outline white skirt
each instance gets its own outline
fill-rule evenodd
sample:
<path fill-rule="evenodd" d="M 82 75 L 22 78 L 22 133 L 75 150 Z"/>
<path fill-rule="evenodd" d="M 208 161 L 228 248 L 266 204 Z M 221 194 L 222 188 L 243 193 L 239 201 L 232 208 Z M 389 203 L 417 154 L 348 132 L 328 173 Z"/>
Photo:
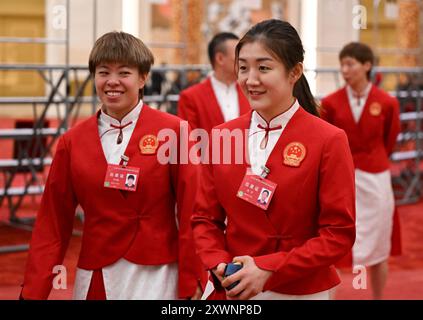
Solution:
<path fill-rule="evenodd" d="M 102 268 L 104 286 L 107 300 L 173 300 L 178 299 L 177 287 L 178 285 L 178 267 L 177 263 L 161 265 L 137 265 L 122 258 L 113 264 L 106 267 Z M 93 271 L 77 268 L 76 276 L 73 295 L 73 300 L 85 300 L 88 292 Z"/>
<path fill-rule="evenodd" d="M 391 247 L 391 237 L 393 224 L 394 202 L 394 197 L 391 182 L 391 176 L 389 170 L 377 174 L 365 172 L 358 169 L 355 170 L 356 192 L 356 239 L 353 248 L 353 265 L 371 266 L 384 261 L 389 258 Z"/>

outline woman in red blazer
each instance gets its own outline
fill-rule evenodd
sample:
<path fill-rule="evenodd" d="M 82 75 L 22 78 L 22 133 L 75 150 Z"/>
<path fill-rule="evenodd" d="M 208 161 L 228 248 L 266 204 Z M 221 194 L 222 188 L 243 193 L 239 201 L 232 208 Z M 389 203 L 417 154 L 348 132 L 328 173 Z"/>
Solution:
<path fill-rule="evenodd" d="M 399 110 L 398 100 L 386 93 L 370 82 L 370 74 L 374 59 L 373 53 L 370 47 L 362 43 L 353 42 L 346 45 L 341 51 L 339 55 L 341 70 L 346 86 L 329 95 L 322 100 L 322 117 L 330 123 L 344 130 L 347 134 L 355 166 L 357 210 L 357 238 L 352 251 L 352 264 L 369 267 L 374 299 L 381 299 L 387 277 L 388 269 L 387 260 L 391 251 L 391 238 L 393 226 L 398 228 L 398 220 L 393 218 L 395 209 L 393 192 L 391 182 L 389 156 L 392 152 L 400 129 Z M 398 241 L 398 236 L 392 239 Z"/>
<path fill-rule="evenodd" d="M 267 20 L 256 25 L 240 40 L 236 50 L 236 64 L 238 72 L 238 81 L 249 101 L 253 111 L 213 129 L 229 131 L 234 138 L 240 130 L 243 136 L 231 147 L 230 161 L 222 164 L 213 156 L 216 151 L 216 139 L 212 139 L 211 158 L 213 162 L 202 166 L 202 181 L 192 220 L 195 244 L 199 255 L 204 264 L 212 273 L 216 298 L 249 299 L 329 299 L 329 289 L 337 285 L 340 281 L 333 264 L 350 251 L 355 238 L 354 176 L 352 159 L 345 132 L 319 119 L 316 105 L 303 72 L 304 53 L 301 41 L 296 31 L 289 23 L 278 20 Z M 231 262 L 243 263 L 242 269 L 230 276 L 223 278 L 225 266 Z M 264 192 L 270 194 L 264 204 L 258 201 Z M 246 151 L 247 157 L 240 162 L 235 159 Z M 240 281 L 237 285 L 229 290 L 222 289 Z"/>
<path fill-rule="evenodd" d="M 46 299 L 51 291 L 55 265 L 61 265 L 71 236 L 76 206 L 81 205 L 85 217 L 83 235 L 74 290 L 74 299 L 170 299 L 199 297 L 200 291 L 198 283 L 203 272 L 200 261 L 194 253 L 190 223 L 198 176 L 196 167 L 189 164 L 163 164 L 156 154 L 161 143 L 158 139 L 160 129 L 170 129 L 179 134 L 181 122 L 179 118 L 152 109 L 142 103 L 142 90 L 154 59 L 149 49 L 138 39 L 129 34 L 121 32 L 112 32 L 104 35 L 97 40 L 89 58 L 89 68 L 94 77 L 97 93 L 102 103 L 101 109 L 93 116 L 60 137 L 45 189 L 33 232 L 23 287 L 21 295 L 22 299 Z M 133 180 L 135 185 L 125 186 L 127 180 Z"/>

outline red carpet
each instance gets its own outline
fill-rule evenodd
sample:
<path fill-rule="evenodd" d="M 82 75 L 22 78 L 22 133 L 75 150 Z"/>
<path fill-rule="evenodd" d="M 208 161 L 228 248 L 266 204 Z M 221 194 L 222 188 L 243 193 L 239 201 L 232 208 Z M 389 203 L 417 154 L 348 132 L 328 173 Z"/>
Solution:
<path fill-rule="evenodd" d="M 407 205 L 398 207 L 401 225 L 402 245 L 402 255 L 397 257 L 391 257 L 389 261 L 389 273 L 385 291 L 384 299 L 393 299 L 408 300 L 423 299 L 423 200 L 414 205 Z M 349 270 L 343 270 L 341 275 L 342 281 L 337 291 L 336 298 L 349 300 L 354 299 L 372 299 L 370 281 L 367 282 L 368 286 L 368 290 L 355 290 L 352 285 L 353 278 L 358 275 Z"/>
<path fill-rule="evenodd" d="M 17 299 L 20 292 L 20 285 L 22 284 L 27 256 L 27 252 L 5 253 L 0 253 L 0 300 L 9 299 Z M 67 270 L 67 290 L 53 290 L 50 299 L 71 299 L 77 261 L 80 249 L 81 237 L 77 236 L 73 236 L 63 264 Z M 11 227 L 6 224 L 6 220 L 8 216 L 7 210 L 3 206 L 0 210 L 0 246 L 22 244 L 29 243 L 31 232 Z M 19 213 L 19 217 L 25 217 L 34 216 L 34 206 L 33 199 L 27 198 Z M 80 221 L 75 218 L 75 230 L 81 230 L 82 228 Z"/>

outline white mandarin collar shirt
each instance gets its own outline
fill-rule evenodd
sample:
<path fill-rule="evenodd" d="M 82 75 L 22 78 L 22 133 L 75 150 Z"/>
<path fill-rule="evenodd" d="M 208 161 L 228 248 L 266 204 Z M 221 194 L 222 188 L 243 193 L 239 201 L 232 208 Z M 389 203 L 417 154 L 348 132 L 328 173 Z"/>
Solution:
<path fill-rule="evenodd" d="M 288 110 L 272 119 L 269 124 L 255 111 L 252 112 L 248 142 L 250 165 L 251 163 L 251 168 L 254 174 L 260 175 L 262 172 L 261 166 L 265 165 L 276 144 L 288 123 L 300 106 L 297 100 L 295 102 Z M 267 144 L 265 148 L 261 150 L 261 143 L 265 136 L 265 130 L 258 127 L 259 124 L 263 127 L 273 128 L 280 125 L 281 129 L 274 130 L 269 132 Z"/>
<path fill-rule="evenodd" d="M 133 109 L 120 121 L 108 115 L 102 110 L 101 111 L 98 120 L 98 128 L 102 146 L 104 154 L 108 163 L 111 164 L 119 164 L 121 159 L 121 155 L 123 155 L 126 149 L 138 119 L 143 106 L 142 100 L 140 100 L 137 106 Z M 119 129 L 111 127 L 111 124 L 118 126 L 123 126 L 129 123 L 131 123 L 122 129 L 122 141 L 119 145 L 117 142 L 120 131 Z"/>
<path fill-rule="evenodd" d="M 346 87 L 349 103 L 354 119 L 357 123 L 358 123 L 365 105 L 370 91 L 372 87 L 372 85 L 370 82 L 362 93 L 361 93 L 359 98 L 357 98 L 357 93 L 353 91 L 353 89 L 349 86 Z"/>
<path fill-rule="evenodd" d="M 212 73 L 210 77 L 212 86 L 214 92 L 223 115 L 225 122 L 229 121 L 238 117 L 239 117 L 239 102 L 237 89 L 236 82 L 234 82 L 228 86 L 224 82 L 219 81 Z"/>

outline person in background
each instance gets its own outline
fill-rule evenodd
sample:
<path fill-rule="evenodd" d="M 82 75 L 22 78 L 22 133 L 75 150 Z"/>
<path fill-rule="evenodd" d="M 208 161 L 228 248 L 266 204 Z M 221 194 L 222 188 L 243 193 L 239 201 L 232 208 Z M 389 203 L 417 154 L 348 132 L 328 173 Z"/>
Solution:
<path fill-rule="evenodd" d="M 177 109 L 177 115 L 181 118 L 188 121 L 192 129 L 200 128 L 205 129 L 208 133 L 215 126 L 238 117 L 250 110 L 249 104 L 236 81 L 236 74 L 234 68 L 234 61 L 235 47 L 238 41 L 238 37 L 232 33 L 224 32 L 215 35 L 208 45 L 208 52 L 209 58 L 213 71 L 211 75 L 201 82 L 184 90 L 180 94 Z"/>
<path fill-rule="evenodd" d="M 395 206 L 391 180 L 389 157 L 396 143 L 396 139 L 400 130 L 399 105 L 397 99 L 391 96 L 370 82 L 370 76 L 374 58 L 371 48 L 365 44 L 357 42 L 352 42 L 343 47 L 339 54 L 342 75 L 347 85 L 322 99 L 322 118 L 345 131 L 348 137 L 350 148 L 353 156 L 355 168 L 356 196 L 356 222 L 357 236 L 352 252 L 352 262 L 355 266 L 359 265 L 369 267 L 372 291 L 374 299 L 381 299 L 387 278 L 388 270 L 387 260 L 391 251 L 391 237 L 393 229 L 394 214 Z M 339 265 L 345 265 L 347 259 Z"/>

